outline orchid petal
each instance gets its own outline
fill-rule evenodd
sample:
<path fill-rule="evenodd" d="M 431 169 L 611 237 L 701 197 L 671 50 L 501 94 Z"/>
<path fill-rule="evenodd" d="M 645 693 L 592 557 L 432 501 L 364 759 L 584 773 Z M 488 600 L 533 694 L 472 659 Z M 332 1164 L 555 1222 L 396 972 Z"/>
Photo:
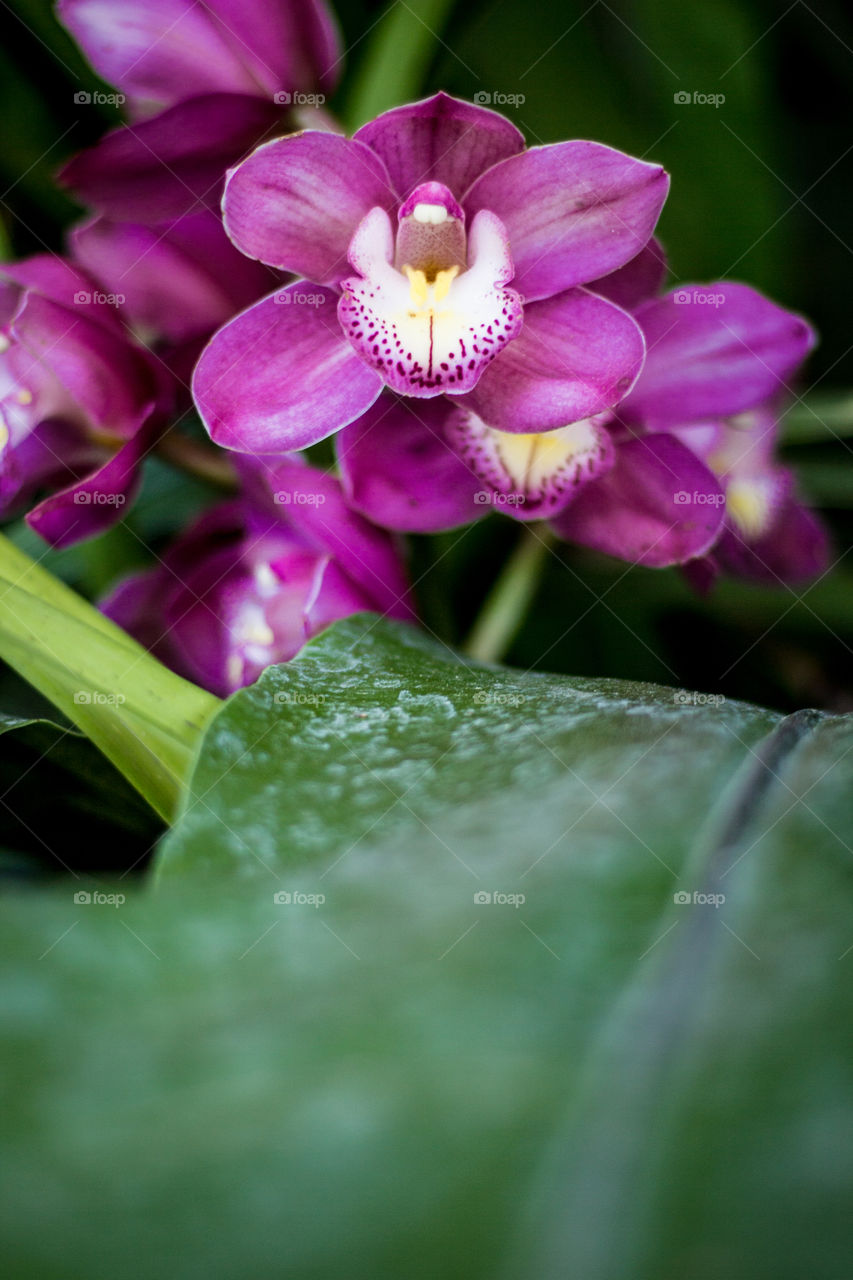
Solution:
<path fill-rule="evenodd" d="M 80 203 L 92 207 L 114 219 L 156 224 L 185 215 L 205 205 L 217 211 L 225 172 L 280 125 L 280 109 L 273 102 L 246 95 L 214 94 L 185 101 L 132 128 L 123 127 L 107 134 L 99 143 L 74 157 L 60 172 L 60 183 L 71 190 Z"/>
<path fill-rule="evenodd" d="M 667 434 L 626 440 L 618 446 L 615 466 L 604 476 L 584 488 L 573 503 L 554 522 L 554 528 L 562 538 L 630 562 L 658 568 L 682 563 L 707 552 L 720 535 L 724 516 L 724 496 L 713 474 L 682 443 Z"/>
<path fill-rule="evenodd" d="M 640 308 L 636 316 L 646 336 L 648 354 L 642 376 L 619 412 L 651 431 L 684 425 L 692 420 L 740 413 L 781 390 L 815 342 L 814 333 L 802 318 L 781 308 L 747 286 L 723 282 L 700 286 L 686 286 Z"/>
<path fill-rule="evenodd" d="M 490 427 L 474 413 L 461 406 L 449 418 L 446 430 L 461 459 L 489 488 L 476 496 L 479 502 L 487 501 L 509 514 L 524 520 L 549 518 L 561 511 L 574 499 L 583 486 L 613 466 L 614 450 L 608 431 L 603 424 L 608 415 L 576 422 L 569 426 L 538 434 L 506 433 Z"/>
<path fill-rule="evenodd" d="M 322 284 L 335 285 L 348 273 L 347 250 L 355 228 L 372 207 L 393 208 L 395 200 L 382 160 L 361 143 L 328 132 L 308 131 L 266 143 L 228 174 L 223 204 L 225 228 L 235 245 L 248 256 Z"/>
<path fill-rule="evenodd" d="M 205 348 L 194 374 L 193 389 L 197 407 L 212 438 L 221 446 L 242 452 L 259 453 L 286 452 L 313 444 L 355 419 L 371 405 L 382 389 L 382 380 L 360 360 L 343 337 L 335 312 L 336 294 L 320 286 L 297 283 L 266 298 L 224 326 Z"/>
<path fill-rule="evenodd" d="M 98 469 L 81 481 L 75 482 L 45 499 L 26 516 L 27 523 L 54 548 L 61 548 L 102 533 L 120 520 L 135 497 L 141 484 L 140 464 L 153 438 L 153 432 L 149 429 L 139 431 Z"/>
<path fill-rule="evenodd" d="M 802 584 L 817 577 L 827 569 L 829 561 L 829 543 L 826 532 L 816 515 L 796 499 L 789 484 L 786 498 L 775 508 L 774 519 L 758 536 L 751 537 L 730 518 L 713 554 L 715 562 L 728 573 L 750 580 L 777 586 L 781 583 Z"/>
<path fill-rule="evenodd" d="M 122 299 L 122 309 L 144 341 L 166 338 L 176 343 L 196 335 L 208 334 L 273 287 L 276 273 L 240 254 L 224 234 L 220 218 L 210 210 L 204 209 L 177 221 L 166 230 L 96 217 L 71 233 L 74 255 L 109 292 Z"/>
<path fill-rule="evenodd" d="M 348 505 L 340 481 L 335 477 L 305 465 L 299 458 L 261 460 L 263 484 L 273 496 L 282 522 L 292 521 L 295 534 L 320 555 L 331 555 L 361 592 L 363 608 L 371 608 L 404 620 L 414 617 L 407 581 L 393 543 L 387 533 L 376 527 Z"/>
<path fill-rule="evenodd" d="M 121 89 L 130 100 L 131 111 L 138 119 L 189 98 L 215 92 L 272 96 L 276 90 L 309 90 L 318 86 L 333 88 L 340 59 L 335 29 L 326 6 L 318 0 L 300 0 L 288 3 L 281 0 L 209 0 L 203 5 L 181 0 L 99 0 L 59 0 L 59 16 L 103 79 Z"/>
<path fill-rule="evenodd" d="M 591 417 L 614 406 L 629 391 L 642 365 L 645 344 L 638 326 L 629 315 L 605 300 L 578 288 L 525 307 L 522 334 L 503 351 L 470 393 L 470 407 L 486 422 L 502 431 L 529 433 L 546 431 Z"/>
<path fill-rule="evenodd" d="M 389 110 L 357 131 L 355 138 L 369 147 L 383 160 L 399 198 L 404 200 L 415 187 L 428 181 L 440 181 L 459 198 L 478 176 L 495 164 L 521 151 L 524 145 L 523 136 L 510 122 L 496 112 L 439 93 L 429 99 Z"/>
<path fill-rule="evenodd" d="M 490 209 L 506 224 L 516 269 L 515 285 L 528 302 L 598 279 L 624 265 L 640 252 L 651 236 L 667 194 L 669 178 L 660 166 L 642 162 L 596 142 L 572 141 L 530 149 L 495 166 L 476 181 L 462 201 L 469 216 L 481 209 Z"/>
<path fill-rule="evenodd" d="M 635 258 L 608 275 L 589 283 L 588 290 L 607 299 L 631 313 L 641 304 L 653 298 L 659 293 L 667 274 L 667 263 L 665 253 L 659 241 L 654 236 Z"/>
<path fill-rule="evenodd" d="M 316 561 L 313 580 L 303 609 L 305 637 L 309 638 L 336 622 L 356 612 L 370 609 L 370 605 L 337 563 L 331 557 Z"/>
<path fill-rule="evenodd" d="M 434 283 L 427 284 L 423 272 L 414 272 L 408 279 L 391 264 L 393 245 L 390 220 L 380 208 L 365 217 L 353 240 L 350 259 L 366 278 L 351 277 L 345 280 L 338 310 L 341 323 L 354 349 L 395 391 L 419 398 L 470 391 L 488 365 L 521 330 L 523 320 L 521 303 L 515 291 L 502 287 L 512 277 L 512 265 L 500 221 L 487 212 L 476 216 L 468 238 L 470 267 L 459 275 L 440 271 Z"/>
<path fill-rule="evenodd" d="M 336 441 L 338 463 L 348 501 L 359 511 L 381 526 L 404 532 L 427 533 L 463 526 L 486 514 L 487 507 L 477 504 L 476 495 L 483 485 L 475 472 L 458 456 L 445 435 L 445 424 L 458 411 L 445 399 L 414 403 L 384 395 L 359 419 L 342 430 Z"/>
<path fill-rule="evenodd" d="M 122 440 L 132 436 L 151 411 L 157 399 L 158 379 L 146 356 L 111 329 L 93 321 L 81 307 L 81 314 L 30 291 L 26 295 L 13 325 L 13 334 L 30 361 L 30 384 L 22 388 L 20 395 L 34 394 L 46 371 L 51 386 L 63 387 L 68 399 L 67 405 L 40 406 L 40 414 L 70 412 L 68 405 L 76 405 L 74 416 L 82 424 Z"/>
<path fill-rule="evenodd" d="M 125 330 L 117 308 L 103 303 L 95 297 L 95 278 L 83 270 L 78 269 L 78 265 L 52 254 L 39 254 L 20 261 L 0 264 L 0 291 L 6 300 L 5 310 L 9 320 L 21 304 L 23 291 L 30 290 L 66 307 L 73 308 L 73 314 L 82 315 L 123 335 Z"/>

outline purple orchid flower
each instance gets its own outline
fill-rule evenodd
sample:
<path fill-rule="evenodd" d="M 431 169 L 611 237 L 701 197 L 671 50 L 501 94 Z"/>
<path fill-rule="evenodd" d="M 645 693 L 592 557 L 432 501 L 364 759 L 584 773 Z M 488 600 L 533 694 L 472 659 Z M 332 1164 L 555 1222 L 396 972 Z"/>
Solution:
<path fill-rule="evenodd" d="M 190 99 L 138 125 L 120 127 L 107 133 L 98 143 L 73 157 L 58 173 L 58 182 L 81 204 L 98 211 L 113 220 L 155 225 L 168 222 L 203 208 L 218 209 L 225 172 L 236 161 L 281 126 L 281 107 L 261 99 L 231 94 L 214 94 Z"/>
<path fill-rule="evenodd" d="M 139 342 L 148 347 L 173 375 L 177 403 L 181 411 L 191 405 L 189 386 L 192 370 L 206 341 L 217 328 L 280 282 L 280 275 L 238 253 L 224 233 L 220 217 L 206 208 L 176 220 L 171 226 L 153 227 L 95 217 L 75 228 L 68 239 L 71 256 L 105 291 L 121 300 L 121 315 Z"/>
<path fill-rule="evenodd" d="M 193 379 L 197 406 L 215 442 L 248 453 L 283 452 L 307 446 L 359 420 L 386 389 L 417 417 L 427 401 L 441 398 L 472 452 L 479 447 L 480 423 L 517 435 L 553 432 L 610 410 L 629 390 L 641 368 L 645 348 L 639 328 L 624 309 L 583 287 L 634 259 L 650 238 L 667 191 L 664 171 L 590 141 L 527 149 L 516 127 L 494 112 L 441 95 L 388 112 L 349 138 L 311 131 L 265 144 L 229 174 L 223 203 L 226 231 L 247 255 L 304 278 L 260 302 L 219 331 L 202 356 Z"/>
<path fill-rule="evenodd" d="M 324 0 L 125 0 L 60 0 L 59 15 L 98 73 L 121 91 L 133 124 L 116 130 L 66 164 L 59 178 L 81 202 L 115 220 L 154 224 L 182 216 L 204 205 L 217 210 L 225 170 L 264 139 L 299 122 L 303 115 L 317 121 L 315 128 L 329 127 L 321 104 L 335 86 L 342 60 L 338 32 Z"/>
<path fill-rule="evenodd" d="M 281 281 L 279 275 L 239 253 L 224 234 L 220 218 L 205 208 L 162 228 L 93 217 L 70 232 L 69 247 L 72 258 L 109 293 L 123 297 L 122 313 L 145 345 L 175 344 L 210 336 L 218 327 Z"/>
<path fill-rule="evenodd" d="M 58 15 L 85 53 L 99 75 L 124 93 L 132 120 L 144 119 L 185 100 L 211 93 L 252 95 L 272 100 L 273 96 L 333 89 L 340 60 L 338 35 L 331 12 L 321 0 L 156 0 L 125 0 L 118 6 L 114 0 L 59 0 Z"/>
<path fill-rule="evenodd" d="M 168 549 L 159 566 L 123 581 L 102 604 L 102 610 L 176 671 L 222 696 L 253 682 L 267 665 L 292 659 L 306 641 L 335 621 L 359 611 L 374 611 L 407 621 L 413 618 L 405 575 L 391 536 L 373 526 L 346 506 L 339 482 L 295 459 L 262 460 L 243 470 L 246 487 L 241 497 L 210 509 Z"/>
<path fill-rule="evenodd" d="M 744 286 L 724 284 L 695 287 L 652 301 L 666 271 L 662 250 L 652 241 L 634 260 L 589 288 L 636 313 L 650 346 L 645 368 L 631 393 L 614 411 L 543 434 L 511 434 L 480 423 L 477 436 L 458 426 L 459 411 L 444 400 L 425 405 L 386 394 L 337 437 L 339 467 L 350 501 L 368 517 L 397 530 L 427 532 L 463 525 L 495 509 L 521 520 L 550 518 L 561 537 L 652 568 L 684 563 L 704 554 L 721 539 L 721 551 L 732 543 L 726 511 L 726 479 L 702 444 L 709 416 L 744 413 L 790 377 L 813 341 L 805 323 Z M 800 513 L 794 527 L 812 530 L 811 540 L 797 536 L 808 564 L 814 563 L 819 550 L 813 517 Z M 718 436 L 726 427 L 722 416 L 714 429 Z"/>
<path fill-rule="evenodd" d="M 384 393 L 364 415 L 341 431 L 336 440 L 338 464 L 349 499 L 359 511 L 386 527 L 403 532 L 435 532 L 464 525 L 495 511 L 526 521 L 551 517 L 569 503 L 583 485 L 613 466 L 614 450 L 606 425 L 611 415 L 606 413 L 543 433 L 510 433 L 489 427 L 476 414 L 445 399 L 419 403 Z"/>
<path fill-rule="evenodd" d="M 808 323 L 744 285 L 721 282 L 708 285 L 690 285 L 641 304 L 634 312 L 646 338 L 648 352 L 644 369 L 633 390 L 619 406 L 612 430 L 619 460 L 611 471 L 586 487 L 553 525 L 562 538 L 634 562 L 656 566 L 692 561 L 713 549 L 714 563 L 740 566 L 737 571 L 760 577 L 755 556 L 763 551 L 778 578 L 812 576 L 825 558 L 825 542 L 814 518 L 793 501 L 791 476 L 771 460 L 774 437 L 763 406 L 783 392 L 815 341 Z M 781 531 L 776 512 L 784 512 L 789 523 L 783 541 L 768 545 Z M 706 581 L 711 563 L 702 572 Z"/>
<path fill-rule="evenodd" d="M 480 416 L 447 396 L 426 403 L 385 393 L 362 416 L 339 433 L 336 440 L 339 469 L 350 501 L 373 521 L 403 532 L 433 532 L 469 523 L 495 510 L 522 521 L 554 517 L 574 500 L 582 487 L 614 466 L 617 452 L 609 427 L 615 416 L 609 411 L 542 433 L 507 432 L 488 425 Z M 633 260 L 610 275 L 589 284 L 589 290 L 629 310 L 659 288 L 667 267 L 661 247 L 652 240 Z"/>
<path fill-rule="evenodd" d="M 720 572 L 771 585 L 804 583 L 820 575 L 828 567 L 829 540 L 820 520 L 797 498 L 794 473 L 777 462 L 775 454 L 779 431 L 780 414 L 778 405 L 772 401 L 724 420 L 682 429 L 680 436 L 717 475 L 725 494 L 725 522 L 720 539 L 702 561 L 688 566 L 690 580 L 703 592 L 708 590 Z"/>
<path fill-rule="evenodd" d="M 716 477 L 688 446 L 668 432 L 633 438 L 609 414 L 548 433 L 529 435 L 500 432 L 483 424 L 480 454 L 470 447 L 470 427 L 461 443 L 453 441 L 453 411 L 411 409 L 408 403 L 381 400 L 364 417 L 340 434 L 338 459 L 347 493 L 356 508 L 390 528 L 427 533 L 462 525 L 495 511 L 522 520 L 550 519 L 560 536 L 654 568 L 680 563 L 703 553 L 714 544 L 722 529 L 724 494 Z"/>
<path fill-rule="evenodd" d="M 147 353 L 129 340 L 111 299 L 77 268 L 57 257 L 43 255 L 0 268 L 0 512 L 7 518 L 47 489 L 50 493 L 25 518 L 52 546 L 64 546 L 103 531 L 120 518 L 138 486 L 141 460 L 162 428 L 168 397 L 167 385 Z"/>

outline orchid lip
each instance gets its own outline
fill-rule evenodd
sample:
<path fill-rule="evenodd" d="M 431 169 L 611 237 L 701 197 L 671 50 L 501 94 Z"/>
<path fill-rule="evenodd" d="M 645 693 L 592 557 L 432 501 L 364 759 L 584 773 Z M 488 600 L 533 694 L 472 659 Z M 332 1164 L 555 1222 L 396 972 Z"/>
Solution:
<path fill-rule="evenodd" d="M 452 445 L 472 472 L 495 493 L 512 500 L 515 516 L 526 519 L 545 518 L 555 515 L 570 503 L 581 487 L 609 469 L 613 465 L 614 449 L 606 424 L 612 417 L 607 412 L 550 431 L 538 433 L 508 433 L 489 426 L 477 414 L 459 406 L 448 420 L 447 432 Z"/>
<path fill-rule="evenodd" d="M 512 279 L 513 268 L 504 227 L 495 215 L 481 210 L 466 233 L 464 215 L 449 191 L 436 182 L 417 187 L 399 210 L 396 237 L 388 214 L 377 206 L 362 220 L 351 242 L 348 257 L 358 275 L 345 280 L 338 314 L 347 337 L 361 358 L 381 375 L 388 386 L 402 394 L 424 397 L 469 392 L 485 368 L 522 329 L 523 311 L 520 295 L 504 287 Z"/>

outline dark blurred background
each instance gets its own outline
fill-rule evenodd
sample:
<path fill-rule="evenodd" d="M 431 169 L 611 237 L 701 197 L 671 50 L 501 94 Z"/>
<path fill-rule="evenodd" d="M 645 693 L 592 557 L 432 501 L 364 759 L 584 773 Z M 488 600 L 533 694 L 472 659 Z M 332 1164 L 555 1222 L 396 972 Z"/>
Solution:
<path fill-rule="evenodd" d="M 646 0 L 549 4 L 537 0 L 470 0 L 451 6 L 427 54 L 418 95 L 441 88 L 464 97 L 508 95 L 524 101 L 496 103 L 534 143 L 588 136 L 667 166 L 674 181 L 660 230 L 670 258 L 673 281 L 745 280 L 813 319 L 822 339 L 801 387 L 810 408 L 793 410 L 786 428 L 786 454 L 800 471 L 802 492 L 824 512 L 834 538 L 833 569 L 807 589 L 765 589 L 724 581 L 705 601 L 695 598 L 677 571 L 645 571 L 568 549 L 550 561 L 534 610 L 509 656 L 519 666 L 655 681 L 746 699 L 786 711 L 804 705 L 853 710 L 853 425 L 853 228 L 849 214 L 853 157 L 849 85 L 853 76 L 853 14 L 839 3 L 775 5 L 768 0 Z M 119 120 L 108 108 L 74 105 L 74 91 L 96 83 L 45 0 L 10 0 L 2 7 L 5 36 L 0 61 L 0 101 L 5 132 L 0 161 L 1 215 L 12 254 L 61 248 L 64 230 L 80 213 L 51 183 L 61 162 Z M 419 542 L 414 549 L 414 577 L 429 626 L 449 640 L 460 641 L 519 530 L 497 517 L 467 532 Z M 119 574 L 143 562 L 209 494 L 154 463 L 141 502 L 124 527 L 95 542 L 42 561 L 94 598 Z M 341 0 L 337 7 L 348 51 L 345 78 L 333 107 L 347 110 L 363 59 L 381 26 L 365 36 L 388 5 Z M 677 102 L 677 93 L 725 95 L 720 105 Z M 18 526 L 12 536 L 41 555 L 39 541 Z"/>

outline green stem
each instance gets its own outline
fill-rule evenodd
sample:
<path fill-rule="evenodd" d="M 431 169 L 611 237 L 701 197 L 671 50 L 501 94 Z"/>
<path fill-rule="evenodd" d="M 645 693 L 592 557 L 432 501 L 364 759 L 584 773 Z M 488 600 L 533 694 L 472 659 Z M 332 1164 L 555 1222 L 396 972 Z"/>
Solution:
<path fill-rule="evenodd" d="M 489 594 L 463 648 L 469 657 L 481 662 L 497 662 L 501 660 L 518 631 L 538 588 L 543 568 L 555 537 L 546 526 L 524 525 L 521 538 Z"/>
<path fill-rule="evenodd" d="M 455 0 L 412 0 L 412 4 L 400 3 L 392 6 L 371 33 L 366 54 L 353 80 L 342 115 L 348 131 L 353 131 L 379 114 L 412 98 L 419 90 Z"/>

